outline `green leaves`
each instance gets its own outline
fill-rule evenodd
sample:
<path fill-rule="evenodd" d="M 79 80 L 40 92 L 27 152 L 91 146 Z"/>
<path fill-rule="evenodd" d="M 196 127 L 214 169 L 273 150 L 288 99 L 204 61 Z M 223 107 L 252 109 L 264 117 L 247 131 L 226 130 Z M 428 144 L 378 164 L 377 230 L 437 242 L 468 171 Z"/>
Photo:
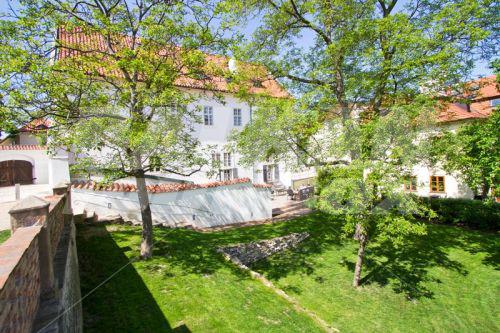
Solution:
<path fill-rule="evenodd" d="M 142 1 L 135 3 L 120 1 L 94 3 L 78 1 L 39 1 L 23 1 L 8 20 L 0 21 L 0 91 L 2 101 L 0 118 L 2 128 L 15 127 L 34 118 L 49 118 L 55 123 L 50 133 L 53 138 L 50 145 L 70 147 L 83 156 L 92 157 L 92 162 L 82 157 L 82 167 L 117 175 L 132 174 L 140 167 L 146 172 L 153 169 L 177 173 L 191 172 L 206 163 L 204 153 L 198 153 L 199 143 L 192 135 L 192 125 L 198 121 L 197 111 L 184 107 L 199 97 L 196 92 L 178 88 L 179 79 L 185 83 L 204 75 L 214 75 L 217 69 L 207 65 L 208 56 L 205 51 L 217 51 L 227 43 L 225 32 L 231 25 L 224 21 L 224 11 L 211 1 L 199 1 L 189 6 L 182 2 Z M 216 19 L 222 26 L 211 24 Z M 204 88 L 203 81 L 199 79 L 200 88 Z"/>

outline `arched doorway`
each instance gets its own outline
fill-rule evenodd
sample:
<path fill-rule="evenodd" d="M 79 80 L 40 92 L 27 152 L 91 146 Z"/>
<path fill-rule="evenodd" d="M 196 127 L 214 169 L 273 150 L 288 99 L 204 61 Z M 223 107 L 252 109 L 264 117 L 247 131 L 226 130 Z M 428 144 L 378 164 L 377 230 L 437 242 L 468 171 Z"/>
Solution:
<path fill-rule="evenodd" d="M 33 184 L 33 168 L 32 164 L 28 161 L 18 160 L 9 160 L 0 162 L 0 186 L 12 186 L 18 183 L 22 185 Z"/>

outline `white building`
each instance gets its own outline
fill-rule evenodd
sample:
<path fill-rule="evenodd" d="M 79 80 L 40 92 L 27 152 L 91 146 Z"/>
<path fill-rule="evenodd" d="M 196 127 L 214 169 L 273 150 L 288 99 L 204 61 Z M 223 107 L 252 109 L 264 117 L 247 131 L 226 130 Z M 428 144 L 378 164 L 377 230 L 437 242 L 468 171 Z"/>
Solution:
<path fill-rule="evenodd" d="M 283 163 L 260 163 L 250 167 L 241 167 L 239 154 L 227 150 L 228 136 L 234 130 L 240 130 L 251 121 L 252 113 L 252 107 L 247 103 L 237 98 L 227 78 L 217 76 L 208 78 L 209 85 L 201 79 L 197 80 L 189 77 L 178 78 L 175 83 L 178 88 L 192 95 L 199 95 L 198 99 L 186 107 L 200 111 L 202 124 L 195 124 L 195 131 L 193 135 L 200 141 L 202 147 L 213 146 L 217 147 L 211 158 L 220 160 L 221 169 L 215 173 L 207 167 L 189 177 L 182 177 L 156 172 L 150 173 L 157 176 L 177 178 L 192 181 L 196 183 L 204 183 L 216 180 L 230 180 L 238 178 L 249 178 L 255 183 L 272 183 L 279 187 L 286 187 L 293 186 L 299 183 L 304 184 L 310 183 L 315 174 L 311 172 L 294 173 L 287 169 Z M 278 98 L 288 98 L 289 94 L 281 86 L 277 81 L 272 78 L 264 70 L 258 76 L 262 78 L 251 83 L 250 93 L 263 94 Z M 59 29 L 58 38 L 61 45 L 77 45 L 84 50 L 86 46 L 99 45 L 100 36 L 86 34 L 78 30 L 70 31 Z M 224 71 L 236 71 L 238 66 L 246 66 L 246 64 L 237 64 L 235 60 L 220 56 L 206 54 L 207 62 L 220 67 Z M 63 46 L 56 52 L 56 62 L 76 54 Z M 212 90 L 207 90 L 207 86 Z"/>
<path fill-rule="evenodd" d="M 18 183 L 22 185 L 39 184 L 45 184 L 53 186 L 70 180 L 69 167 L 69 154 L 63 150 L 58 150 L 53 154 L 49 154 L 45 145 L 38 140 L 44 137 L 48 127 L 46 123 L 42 121 L 34 121 L 20 129 L 18 134 L 7 137 L 0 141 L 0 187 L 12 186 Z"/>
<path fill-rule="evenodd" d="M 227 147 L 229 135 L 234 131 L 239 131 L 251 121 L 253 109 L 249 104 L 236 98 L 232 93 L 222 92 L 223 100 L 215 98 L 211 92 L 206 92 L 196 101 L 187 107 L 199 110 L 203 122 L 195 125 L 195 131 L 193 135 L 199 140 L 202 146 L 216 148 L 212 155 L 212 159 L 218 160 L 221 166 L 220 171 L 213 174 L 208 166 L 188 178 L 182 178 L 199 183 L 203 183 L 215 180 L 229 180 L 239 178 L 250 178 L 253 183 L 271 183 L 285 187 L 297 187 L 299 183 L 304 184 L 310 183 L 315 175 L 314 171 L 308 172 L 293 172 L 283 163 L 270 163 L 262 162 L 249 167 L 244 167 L 239 163 L 241 155 L 232 151 Z"/>
<path fill-rule="evenodd" d="M 440 113 L 438 117 L 438 126 L 434 131 L 456 131 L 459 127 L 476 120 L 487 118 L 492 112 L 494 107 L 500 105 L 500 92 L 496 84 L 496 76 L 493 75 L 479 80 L 471 81 L 468 85 L 471 91 L 466 98 L 470 101 L 469 105 L 457 103 L 451 103 L 444 108 Z M 455 198 L 473 198 L 475 193 L 455 175 L 448 174 L 438 167 L 433 168 L 423 164 L 415 166 L 412 171 L 412 175 L 408 176 L 403 187 L 407 192 L 413 192 L 419 196 L 423 196 Z"/>

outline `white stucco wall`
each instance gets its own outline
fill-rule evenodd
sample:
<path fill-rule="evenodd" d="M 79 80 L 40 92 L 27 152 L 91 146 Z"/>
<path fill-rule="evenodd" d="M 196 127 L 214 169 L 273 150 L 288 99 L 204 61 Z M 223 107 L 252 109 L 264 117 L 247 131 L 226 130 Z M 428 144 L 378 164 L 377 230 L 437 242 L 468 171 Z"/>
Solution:
<path fill-rule="evenodd" d="M 17 160 L 21 160 L 30 162 L 33 166 L 33 170 L 34 184 L 48 184 L 49 180 L 49 175 L 48 166 L 49 160 L 45 150 L 2 150 L 0 153 L 0 161 Z"/>
<path fill-rule="evenodd" d="M 21 160 L 30 162 L 33 167 L 34 184 L 48 184 L 52 186 L 58 185 L 62 182 L 69 182 L 70 178 L 69 171 L 68 158 L 66 152 L 59 152 L 54 156 L 49 156 L 46 150 L 0 150 L 0 161 L 15 160 Z"/>
<path fill-rule="evenodd" d="M 270 191 L 266 188 L 257 188 L 249 183 L 167 193 L 150 193 L 149 196 L 154 223 L 161 223 L 173 226 L 185 223 L 200 227 L 208 227 L 270 218 L 272 214 Z M 99 216 L 120 215 L 126 220 L 141 221 L 137 192 L 122 192 L 96 191 L 72 188 L 72 205 L 75 210 L 82 210 L 93 211 Z"/>
<path fill-rule="evenodd" d="M 413 168 L 413 175 L 417 177 L 417 189 L 416 194 L 425 197 L 434 196 L 446 198 L 467 198 L 472 199 L 474 195 L 471 189 L 466 185 L 455 177 L 438 168 L 432 168 L 425 165 L 418 165 Z M 431 192 L 430 185 L 430 176 L 444 176 L 445 186 L 445 191 L 441 193 L 435 192 Z"/>

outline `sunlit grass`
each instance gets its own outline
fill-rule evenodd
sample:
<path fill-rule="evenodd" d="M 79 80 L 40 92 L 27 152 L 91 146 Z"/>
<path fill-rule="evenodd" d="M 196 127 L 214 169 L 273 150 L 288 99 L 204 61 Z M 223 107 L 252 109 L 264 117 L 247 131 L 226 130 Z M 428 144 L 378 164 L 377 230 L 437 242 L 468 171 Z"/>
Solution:
<path fill-rule="evenodd" d="M 351 286 L 356 249 L 355 241 L 341 237 L 340 220 L 321 214 L 313 214 L 292 221 L 214 233 L 204 233 L 179 229 L 155 229 L 155 257 L 148 262 L 137 261 L 127 266 L 112 279 L 83 301 L 86 331 L 132 331 L 255 332 L 315 332 L 321 330 L 313 321 L 259 282 L 227 262 L 215 251 L 218 246 L 271 238 L 295 232 L 309 232 L 311 236 L 298 247 L 257 263 L 252 268 L 260 272 L 299 302 L 301 306 L 314 312 L 332 326 L 344 332 L 437 332 L 498 332 L 499 306 L 498 236 L 491 234 L 469 231 L 453 227 L 428 225 L 428 235 L 411 240 L 406 247 L 398 249 L 388 244 L 369 244 L 363 278 L 363 287 L 356 291 Z M 115 271 L 137 257 L 140 240 L 140 227 L 112 226 L 81 226 L 78 230 L 78 248 L 81 267 L 82 294 L 86 294 Z"/>

